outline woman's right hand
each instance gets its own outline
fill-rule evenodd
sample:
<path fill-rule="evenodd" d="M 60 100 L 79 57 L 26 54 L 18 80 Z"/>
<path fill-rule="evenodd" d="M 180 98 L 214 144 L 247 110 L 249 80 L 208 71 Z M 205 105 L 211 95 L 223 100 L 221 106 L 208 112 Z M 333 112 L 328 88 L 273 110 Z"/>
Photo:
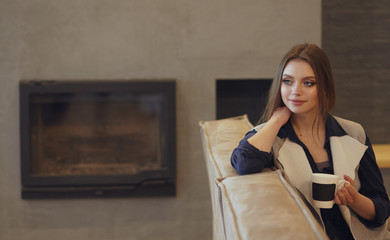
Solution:
<path fill-rule="evenodd" d="M 273 113 L 269 121 L 254 135 L 248 139 L 249 143 L 260 150 L 266 152 L 270 152 L 273 144 L 278 133 L 280 129 L 289 119 L 291 115 L 291 111 L 286 107 L 278 107 Z"/>
<path fill-rule="evenodd" d="M 292 113 L 288 107 L 278 107 L 273 113 L 271 117 L 270 121 L 274 121 L 280 125 L 280 127 L 287 123 Z"/>

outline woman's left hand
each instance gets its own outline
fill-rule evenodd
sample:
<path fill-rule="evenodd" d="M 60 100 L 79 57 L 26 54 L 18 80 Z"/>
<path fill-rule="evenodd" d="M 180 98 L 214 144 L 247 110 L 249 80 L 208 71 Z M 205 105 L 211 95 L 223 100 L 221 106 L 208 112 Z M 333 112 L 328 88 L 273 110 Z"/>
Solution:
<path fill-rule="evenodd" d="M 341 205 L 353 205 L 356 201 L 360 194 L 355 188 L 354 186 L 354 182 L 349 176 L 345 175 L 344 174 L 344 179 L 349 182 L 347 183 L 345 183 L 343 187 L 337 192 L 334 199 L 336 204 Z"/>

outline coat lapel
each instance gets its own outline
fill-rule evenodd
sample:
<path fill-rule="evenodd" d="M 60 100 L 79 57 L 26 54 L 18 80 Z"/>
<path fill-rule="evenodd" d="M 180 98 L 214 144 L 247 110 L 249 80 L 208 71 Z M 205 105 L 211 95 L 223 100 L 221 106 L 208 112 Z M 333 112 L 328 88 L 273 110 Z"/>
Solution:
<path fill-rule="evenodd" d="M 333 160 L 334 174 L 342 177 L 345 175 L 347 175 L 353 179 L 355 183 L 355 187 L 358 191 L 360 188 L 360 183 L 357 178 L 357 168 L 362 157 L 363 157 L 364 153 L 368 147 L 364 145 L 355 139 L 347 135 L 339 137 L 330 137 L 330 142 Z M 347 223 L 351 227 L 351 213 L 348 207 L 344 205 L 340 205 L 339 207 L 342 214 Z"/>
<path fill-rule="evenodd" d="M 291 141 L 287 138 L 282 146 L 279 151 L 278 160 L 282 165 L 285 172 L 286 172 L 290 182 L 305 196 L 308 201 L 312 204 L 311 189 L 311 185 L 312 171 L 308 160 L 304 151 L 302 147 L 295 143 Z"/>
<path fill-rule="evenodd" d="M 364 145 L 355 139 L 347 135 L 339 137 L 330 137 L 330 142 L 333 161 L 334 173 L 336 175 L 343 177 L 343 175 L 349 175 L 354 181 L 356 178 L 356 173 L 355 171 L 359 163 L 365 152 L 368 147 Z"/>

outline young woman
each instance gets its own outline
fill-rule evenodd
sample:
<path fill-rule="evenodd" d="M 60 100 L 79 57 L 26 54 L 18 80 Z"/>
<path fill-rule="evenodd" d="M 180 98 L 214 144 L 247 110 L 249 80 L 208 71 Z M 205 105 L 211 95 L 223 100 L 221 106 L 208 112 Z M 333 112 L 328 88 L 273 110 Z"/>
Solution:
<path fill-rule="evenodd" d="M 280 64 L 269 94 L 268 103 L 262 120 L 264 123 L 255 127 L 252 131 L 248 132 L 237 148 L 233 151 L 231 159 L 232 166 L 241 174 L 247 174 L 260 172 L 265 168 L 275 165 L 283 168 L 292 184 L 305 196 L 310 204 L 311 198 L 309 189 L 312 173 L 325 173 L 343 176 L 347 183 L 336 194 L 334 199 L 336 204 L 330 209 L 315 209 L 319 215 L 330 239 L 383 239 L 386 232 L 386 221 L 389 215 L 389 198 L 384 187 L 382 177 L 376 162 L 372 147 L 362 127 L 357 123 L 332 116 L 329 113 L 335 103 L 335 92 L 334 81 L 330 62 L 325 52 L 314 44 L 300 44 L 295 46 L 285 55 Z"/>

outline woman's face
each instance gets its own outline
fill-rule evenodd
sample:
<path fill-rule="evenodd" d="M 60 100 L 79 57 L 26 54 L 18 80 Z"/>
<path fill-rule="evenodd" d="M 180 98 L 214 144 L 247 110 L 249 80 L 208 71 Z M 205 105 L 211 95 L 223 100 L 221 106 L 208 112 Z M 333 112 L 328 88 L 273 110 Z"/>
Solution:
<path fill-rule="evenodd" d="M 284 70 L 282 75 L 281 88 L 281 93 L 282 99 L 284 103 L 292 112 L 292 113 L 302 115 L 300 114 L 308 115 L 317 116 L 319 107 L 318 92 L 317 81 L 315 77 L 314 71 L 308 63 L 304 61 L 299 59 L 295 59 L 288 62 Z"/>

